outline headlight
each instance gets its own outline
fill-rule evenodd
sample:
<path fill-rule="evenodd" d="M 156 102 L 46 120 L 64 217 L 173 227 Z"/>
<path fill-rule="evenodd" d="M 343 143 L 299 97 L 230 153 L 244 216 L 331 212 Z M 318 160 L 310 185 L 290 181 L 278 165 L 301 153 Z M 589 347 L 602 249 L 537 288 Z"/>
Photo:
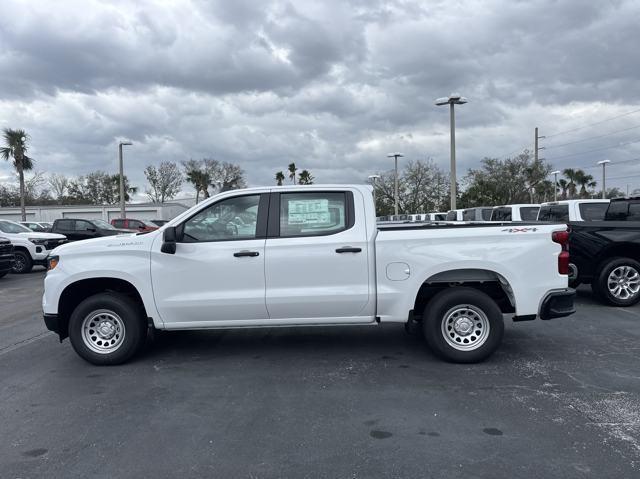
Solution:
<path fill-rule="evenodd" d="M 53 256 L 48 256 L 47 259 L 47 270 L 49 271 L 55 269 L 59 262 L 59 256 L 55 255 Z"/>
<path fill-rule="evenodd" d="M 46 239 L 36 238 L 28 238 L 28 242 L 29 241 L 37 245 L 43 245 L 45 244 L 47 240 Z"/>

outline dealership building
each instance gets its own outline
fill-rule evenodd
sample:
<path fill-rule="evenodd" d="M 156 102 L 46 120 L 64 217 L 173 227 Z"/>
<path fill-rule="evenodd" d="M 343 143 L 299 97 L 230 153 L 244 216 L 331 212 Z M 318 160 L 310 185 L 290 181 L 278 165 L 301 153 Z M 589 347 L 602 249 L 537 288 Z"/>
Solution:
<path fill-rule="evenodd" d="M 109 222 L 113 219 L 120 217 L 120 207 L 116 205 L 103 206 L 99 205 L 49 205 L 45 206 L 26 206 L 26 221 L 43 221 L 52 222 L 56 219 L 65 218 L 102 219 Z M 190 207 L 180 202 L 168 202 L 164 203 L 135 203 L 126 205 L 126 218 L 149 220 L 157 219 L 168 220 L 172 219 Z M 21 212 L 19 207 L 1 207 L 0 212 L 0 219 L 16 221 L 21 221 Z"/>

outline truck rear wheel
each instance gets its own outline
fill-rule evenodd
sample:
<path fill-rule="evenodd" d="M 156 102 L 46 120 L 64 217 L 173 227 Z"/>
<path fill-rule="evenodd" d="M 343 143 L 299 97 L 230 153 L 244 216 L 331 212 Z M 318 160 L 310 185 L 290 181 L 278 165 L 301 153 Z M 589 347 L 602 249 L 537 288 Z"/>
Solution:
<path fill-rule="evenodd" d="M 14 264 L 12 270 L 13 273 L 20 274 L 27 273 L 31 271 L 33 267 L 33 261 L 29 253 L 23 250 L 16 250 L 14 253 Z"/>
<path fill-rule="evenodd" d="M 630 258 L 617 257 L 612 259 L 601 268 L 599 273 L 592 286 L 597 297 L 607 304 L 624 307 L 633 305 L 640 301 L 640 263 Z"/>
<path fill-rule="evenodd" d="M 145 341 L 147 326 L 143 312 L 138 304 L 126 296 L 114 293 L 101 293 L 90 297 L 81 302 L 72 313 L 69 323 L 69 337 L 74 350 L 85 360 L 95 365 L 112 365 L 124 363 L 140 350 Z"/>
<path fill-rule="evenodd" d="M 423 333 L 430 348 L 439 356 L 448 361 L 459 363 L 472 363 L 482 361 L 492 354 L 500 345 L 504 332 L 504 325 L 501 311 L 495 302 L 486 294 L 473 288 L 461 287 L 454 287 L 445 290 L 436 295 L 427 305 L 423 317 Z"/>

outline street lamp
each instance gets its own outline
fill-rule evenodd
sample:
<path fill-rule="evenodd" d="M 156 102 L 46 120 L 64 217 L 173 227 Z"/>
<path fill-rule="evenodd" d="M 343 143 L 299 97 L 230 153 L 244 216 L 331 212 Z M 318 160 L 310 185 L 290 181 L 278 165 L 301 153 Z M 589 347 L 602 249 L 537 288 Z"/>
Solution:
<path fill-rule="evenodd" d="M 123 146 L 129 146 L 133 143 L 126 141 L 128 142 L 119 142 L 119 178 L 120 203 L 121 217 L 122 219 L 126 218 L 125 205 L 124 183 L 123 162 Z"/>
<path fill-rule="evenodd" d="M 373 189 L 374 212 L 376 209 L 376 192 L 375 194 L 376 181 L 381 178 L 381 176 L 376 174 L 377 175 L 369 175 L 368 178 L 369 182 L 373 185 Z"/>
<path fill-rule="evenodd" d="M 394 207 L 396 216 L 399 214 L 398 209 L 399 200 L 398 199 L 398 158 L 405 156 L 401 153 L 395 152 L 397 153 L 391 153 L 386 156 L 389 158 L 394 158 L 395 164 L 394 188 Z"/>
<path fill-rule="evenodd" d="M 455 118 L 454 105 L 461 105 L 468 102 L 467 98 L 463 97 L 457 93 L 453 93 L 448 97 L 438 98 L 435 102 L 436 106 L 450 105 L 450 131 L 451 145 L 450 149 L 451 161 L 451 210 L 456 210 L 456 185 L 455 140 Z"/>
<path fill-rule="evenodd" d="M 608 163 L 610 163 L 610 160 L 604 160 L 597 162 L 598 165 L 602 165 L 602 198 L 605 199 L 606 197 L 606 189 L 605 176 L 606 178 L 605 168 Z"/>
<path fill-rule="evenodd" d="M 550 174 L 554 175 L 554 201 L 557 201 L 557 185 L 558 187 L 557 179 L 558 175 L 562 172 L 558 170 L 555 171 L 551 172 Z"/>

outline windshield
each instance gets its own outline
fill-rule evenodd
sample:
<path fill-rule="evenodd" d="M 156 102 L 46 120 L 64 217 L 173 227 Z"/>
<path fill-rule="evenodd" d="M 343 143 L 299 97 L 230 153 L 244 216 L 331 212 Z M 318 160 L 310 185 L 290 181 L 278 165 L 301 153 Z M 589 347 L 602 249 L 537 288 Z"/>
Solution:
<path fill-rule="evenodd" d="M 103 229 L 114 230 L 115 228 L 111 225 L 108 223 L 104 221 L 99 219 L 92 220 L 92 222 L 101 229 Z"/>
<path fill-rule="evenodd" d="M 16 234 L 14 233 L 32 232 L 30 229 L 17 223 L 6 221 L 0 221 L 0 231 L 7 233 L 11 233 Z"/>

